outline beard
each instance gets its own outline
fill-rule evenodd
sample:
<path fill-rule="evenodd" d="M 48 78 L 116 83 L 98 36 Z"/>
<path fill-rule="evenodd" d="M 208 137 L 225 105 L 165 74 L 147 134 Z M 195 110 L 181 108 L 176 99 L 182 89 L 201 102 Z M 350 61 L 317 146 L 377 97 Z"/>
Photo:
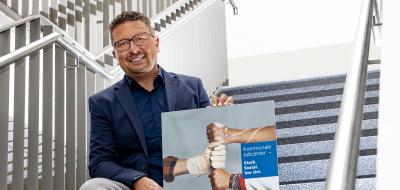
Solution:
<path fill-rule="evenodd" d="M 153 70 L 156 64 L 154 63 L 146 62 L 148 63 L 143 66 L 143 67 L 132 69 L 131 70 L 134 74 L 138 74 L 147 73 Z"/>

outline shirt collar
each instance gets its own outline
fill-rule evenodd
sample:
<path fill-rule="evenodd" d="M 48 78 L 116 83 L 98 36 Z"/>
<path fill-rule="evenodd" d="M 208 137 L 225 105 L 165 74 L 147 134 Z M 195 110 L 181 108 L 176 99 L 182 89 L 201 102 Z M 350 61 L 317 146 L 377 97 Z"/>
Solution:
<path fill-rule="evenodd" d="M 163 84 L 164 82 L 164 72 L 165 72 L 163 68 L 161 66 L 157 65 L 158 69 L 159 67 L 159 72 L 156 78 L 155 77 L 155 81 L 160 79 L 158 78 L 160 78 Z M 139 85 L 135 80 L 131 78 L 127 75 L 125 73 L 124 77 L 127 81 L 129 86 L 132 87 Z"/>

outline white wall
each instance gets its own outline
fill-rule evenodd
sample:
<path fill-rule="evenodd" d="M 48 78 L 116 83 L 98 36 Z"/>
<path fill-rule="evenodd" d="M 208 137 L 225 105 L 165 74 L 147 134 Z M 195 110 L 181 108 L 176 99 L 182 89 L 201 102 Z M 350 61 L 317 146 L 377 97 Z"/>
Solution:
<path fill-rule="evenodd" d="M 231 6 L 226 5 L 228 50 L 228 58 L 242 57 L 245 56 L 279 52 L 306 48 L 317 47 L 338 44 L 348 43 L 353 41 L 357 24 L 359 13 L 361 6 L 362 0 L 269 0 L 235 0 L 239 11 L 239 15 L 233 15 Z"/>
<path fill-rule="evenodd" d="M 228 68 L 230 85 L 238 85 L 307 78 L 315 76 L 321 76 L 346 73 L 352 58 L 352 44 L 355 37 L 362 0 L 277 0 L 235 0 L 240 14 L 234 16 L 230 5 L 226 5 L 228 57 Z M 379 53 L 374 52 L 375 57 L 379 57 Z"/>
<path fill-rule="evenodd" d="M 278 53 L 266 54 L 237 58 L 233 58 L 229 60 L 229 81 L 230 85 L 242 85 L 256 83 L 263 83 L 308 78 L 318 76 L 330 75 L 334 74 L 341 73 L 343 69 L 347 67 L 347 63 L 351 62 L 352 43 L 321 47 L 304 49 L 298 50 L 286 51 Z"/>
<path fill-rule="evenodd" d="M 345 44 L 340 44 L 295 50 L 286 51 L 275 53 L 249 56 L 229 59 L 229 80 L 230 86 L 242 85 L 258 83 L 263 83 L 301 79 L 316 77 L 333 75 L 346 73 L 349 68 L 353 58 L 353 43 L 343 43 Z M 370 60 L 377 59 L 380 57 L 379 47 L 377 48 L 371 43 Z M 379 68 L 379 65 L 372 65 L 368 67 L 371 70 Z"/>
<path fill-rule="evenodd" d="M 399 53 L 400 35 L 400 27 L 399 23 L 400 15 L 400 1 L 395 0 L 393 1 L 385 1 L 383 16 L 383 23 L 382 58 L 379 103 L 379 125 L 377 155 L 377 174 L 376 189 L 379 190 L 394 189 L 398 188 L 398 177 L 400 169 L 399 158 L 399 148 L 400 140 L 399 136 L 400 132 L 399 123 L 399 112 L 398 112 L 400 105 L 400 84 L 399 86 L 400 77 L 399 73 L 400 69 L 400 58 Z"/>
<path fill-rule="evenodd" d="M 192 12 L 196 13 L 183 18 L 180 23 L 172 26 L 165 34 L 161 34 L 160 51 L 158 55 L 158 63 L 169 71 L 198 77 L 202 79 L 204 87 L 209 95 L 228 78 L 226 43 L 226 28 L 224 3 L 219 0 L 204 0 L 201 4 L 204 8 L 197 8 Z M 184 22 L 183 19 L 189 19 Z"/>
<path fill-rule="evenodd" d="M 9 23 L 13 22 L 13 20 L 2 12 L 0 10 L 0 26 L 2 26 Z"/>

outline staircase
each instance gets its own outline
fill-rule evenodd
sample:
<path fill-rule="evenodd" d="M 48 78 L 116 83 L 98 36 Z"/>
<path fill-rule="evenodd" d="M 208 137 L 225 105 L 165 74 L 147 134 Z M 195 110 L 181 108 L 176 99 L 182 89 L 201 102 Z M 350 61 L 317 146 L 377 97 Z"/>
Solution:
<path fill-rule="evenodd" d="M 280 188 L 284 190 L 297 190 L 324 189 L 325 179 L 327 174 L 330 155 L 333 144 L 345 79 L 345 75 L 338 75 L 325 77 L 275 83 L 235 87 L 223 87 L 222 92 L 234 97 L 237 104 L 252 102 L 272 100 L 275 102 L 275 108 L 278 144 L 278 153 L 280 184 Z M 356 189 L 375 189 L 376 163 L 377 141 L 379 78 L 380 74 L 379 71 L 369 71 L 368 76 L 364 109 L 364 118 L 362 124 L 362 132 L 360 144 L 360 156 L 358 162 Z"/>

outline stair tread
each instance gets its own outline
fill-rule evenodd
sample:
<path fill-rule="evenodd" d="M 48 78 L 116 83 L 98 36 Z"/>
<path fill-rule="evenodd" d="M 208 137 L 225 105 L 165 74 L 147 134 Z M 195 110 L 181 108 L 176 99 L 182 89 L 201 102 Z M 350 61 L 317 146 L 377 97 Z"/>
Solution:
<path fill-rule="evenodd" d="M 310 181 L 318 179 L 325 179 L 328 170 L 329 158 L 324 160 L 316 160 L 299 162 L 283 163 L 279 164 L 279 169 L 280 183 L 284 182 L 303 181 Z M 358 159 L 357 176 L 361 176 L 374 175 L 376 174 L 376 155 L 369 155 L 365 156 L 360 156 Z"/>
<path fill-rule="evenodd" d="M 312 183 L 302 183 L 294 184 L 280 185 L 280 190 L 311 190 L 309 189 L 316 190 L 324 190 L 325 188 L 325 182 L 314 182 Z M 369 190 L 376 189 L 376 178 L 374 177 L 370 177 L 372 178 L 364 178 L 356 179 L 355 189 L 358 190 Z"/>
<path fill-rule="evenodd" d="M 258 92 L 277 91 L 275 90 L 286 89 L 297 88 L 314 86 L 330 84 L 339 83 L 344 83 L 346 75 L 340 74 L 342 75 L 324 76 L 297 80 L 281 81 L 283 82 L 266 83 L 249 85 L 235 86 L 223 87 L 223 91 L 228 94 L 245 94 Z M 369 71 L 366 79 L 380 78 L 380 71 Z"/>

